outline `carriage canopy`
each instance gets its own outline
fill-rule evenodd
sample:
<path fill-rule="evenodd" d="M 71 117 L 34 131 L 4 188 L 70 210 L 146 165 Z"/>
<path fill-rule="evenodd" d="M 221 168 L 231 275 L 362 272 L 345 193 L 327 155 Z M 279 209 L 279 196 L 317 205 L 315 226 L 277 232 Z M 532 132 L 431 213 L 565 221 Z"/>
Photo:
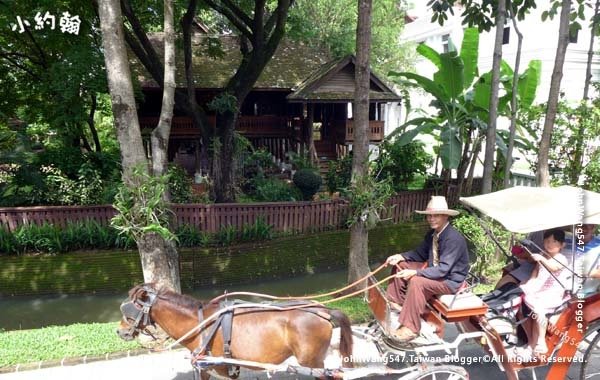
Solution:
<path fill-rule="evenodd" d="M 478 210 L 485 215 L 491 217 L 500 223 L 511 232 L 520 233 L 525 233 L 581 223 L 600 224 L 600 194 L 573 186 L 547 187 L 526 187 L 518 186 L 488 194 L 470 197 L 461 197 L 460 202 L 467 206 Z"/>

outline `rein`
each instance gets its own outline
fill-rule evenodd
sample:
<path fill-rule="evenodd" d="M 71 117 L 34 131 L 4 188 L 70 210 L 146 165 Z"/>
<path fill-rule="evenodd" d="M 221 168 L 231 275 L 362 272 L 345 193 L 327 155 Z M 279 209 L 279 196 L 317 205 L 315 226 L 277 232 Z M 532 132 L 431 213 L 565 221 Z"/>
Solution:
<path fill-rule="evenodd" d="M 350 284 L 342 288 L 326 293 L 324 293 L 293 297 L 295 296 L 275 296 L 261 293 L 247 292 L 233 292 L 220 295 L 212 299 L 209 303 L 217 302 L 224 298 L 232 296 L 251 296 L 275 300 L 310 300 L 322 298 L 337 294 L 355 286 L 365 280 L 369 277 L 377 273 L 388 265 L 385 263 L 361 278 Z M 341 298 L 339 297 L 326 302 L 332 302 L 336 300 L 346 298 L 346 297 Z"/>

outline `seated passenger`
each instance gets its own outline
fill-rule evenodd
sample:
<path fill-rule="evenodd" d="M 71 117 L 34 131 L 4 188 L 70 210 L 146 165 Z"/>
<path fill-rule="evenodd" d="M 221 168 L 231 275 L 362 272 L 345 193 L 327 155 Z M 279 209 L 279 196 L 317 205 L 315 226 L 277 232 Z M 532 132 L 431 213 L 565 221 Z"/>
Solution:
<path fill-rule="evenodd" d="M 425 214 L 431 229 L 426 235 L 424 241 L 414 250 L 388 257 L 386 263 L 393 266 L 392 272 L 397 275 L 390 283 L 387 289 L 387 295 L 394 302 L 402 306 L 399 318 L 401 326 L 394 334 L 399 342 L 408 342 L 416 338 L 421 328 L 421 316 L 426 310 L 427 301 L 436 295 L 456 293 L 467 276 L 469 265 L 469 260 L 466 240 L 458 231 L 451 226 L 448 220 L 450 216 L 458 215 L 458 211 L 449 209 L 445 198 L 440 196 L 433 196 L 425 211 L 415 211 L 421 214 Z"/>
<path fill-rule="evenodd" d="M 564 302 L 565 286 L 568 286 L 565 274 L 570 275 L 567 268 L 568 260 L 560 251 L 565 245 L 565 232 L 559 229 L 552 229 L 544 232 L 544 253 L 531 255 L 537 263 L 531 278 L 521 286 L 524 293 L 524 304 L 532 311 L 523 327 L 528 337 L 528 346 L 518 349 L 517 353 L 524 358 L 534 355 L 545 355 L 548 350 L 545 339 L 547 322 L 546 315 L 552 312 Z"/>
<path fill-rule="evenodd" d="M 526 282 L 530 278 L 535 267 L 536 262 L 532 258 L 528 252 L 535 253 L 540 252 L 540 247 L 543 246 L 543 231 L 536 231 L 528 234 L 526 238 L 535 244 L 525 247 L 517 246 L 513 247 L 511 251 L 517 258 L 519 264 L 516 268 L 512 263 L 504 268 L 503 272 L 508 272 L 498 282 L 495 287 L 496 290 L 509 283 L 513 283 L 518 285 Z"/>

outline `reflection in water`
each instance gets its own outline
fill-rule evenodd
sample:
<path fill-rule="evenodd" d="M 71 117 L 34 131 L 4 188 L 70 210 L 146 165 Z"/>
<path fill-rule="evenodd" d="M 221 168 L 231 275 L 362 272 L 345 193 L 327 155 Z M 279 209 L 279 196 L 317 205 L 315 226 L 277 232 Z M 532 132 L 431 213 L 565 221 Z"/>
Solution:
<path fill-rule="evenodd" d="M 54 325 L 67 325 L 75 323 L 105 322 L 116 321 L 120 319 L 119 305 L 126 296 L 126 292 L 114 295 L 97 295 L 75 296 L 66 295 L 31 298 L 27 297 L 11 298 L 0 298 L 0 329 L 9 330 L 37 328 Z M 210 289 L 198 289 L 190 292 L 190 294 L 200 299 L 210 299 L 226 291 L 230 292 L 239 291 L 247 291 L 279 295 L 297 295 L 310 294 L 338 288 L 345 284 L 346 276 L 346 271 L 334 271 L 334 272 L 315 274 L 288 279 L 261 283 Z"/>

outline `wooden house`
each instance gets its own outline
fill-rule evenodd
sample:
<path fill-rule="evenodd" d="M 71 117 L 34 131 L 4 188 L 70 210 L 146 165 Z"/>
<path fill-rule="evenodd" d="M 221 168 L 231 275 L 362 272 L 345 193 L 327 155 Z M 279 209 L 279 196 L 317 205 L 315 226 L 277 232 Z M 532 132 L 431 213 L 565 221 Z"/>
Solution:
<path fill-rule="evenodd" d="M 283 40 L 241 108 L 236 130 L 249 139 L 255 147 L 266 147 L 277 159 L 284 160 L 287 152 L 293 151 L 297 152 L 310 145 L 312 137 L 317 157 L 323 162 L 340 157 L 348 152 L 353 140 L 353 124 L 351 103 L 354 97 L 355 56 L 332 60 L 327 52 L 313 46 L 289 40 Z M 207 104 L 221 91 L 238 66 L 240 57 L 237 36 L 218 36 L 223 54 L 219 57 L 210 57 L 206 52 L 207 36 L 196 35 L 193 42 L 196 95 L 199 104 Z M 169 160 L 179 163 L 191 173 L 197 172 L 201 167 L 198 157 L 200 131 L 193 127 L 191 119 L 179 110 L 176 105 L 172 126 L 169 147 Z M 146 136 L 157 124 L 160 111 L 162 93 L 159 87 L 142 68 L 136 60 L 133 64 L 144 97 L 139 106 L 140 125 Z M 375 144 L 382 141 L 385 133 L 385 127 L 382 117 L 382 107 L 387 102 L 400 102 L 400 97 L 374 74 L 371 74 L 370 113 L 370 141 Z M 182 54 L 177 52 L 177 87 L 186 88 Z M 162 52 L 162 34 L 154 34 L 151 39 L 157 51 Z M 215 123 L 215 117 L 207 107 L 210 123 Z"/>

